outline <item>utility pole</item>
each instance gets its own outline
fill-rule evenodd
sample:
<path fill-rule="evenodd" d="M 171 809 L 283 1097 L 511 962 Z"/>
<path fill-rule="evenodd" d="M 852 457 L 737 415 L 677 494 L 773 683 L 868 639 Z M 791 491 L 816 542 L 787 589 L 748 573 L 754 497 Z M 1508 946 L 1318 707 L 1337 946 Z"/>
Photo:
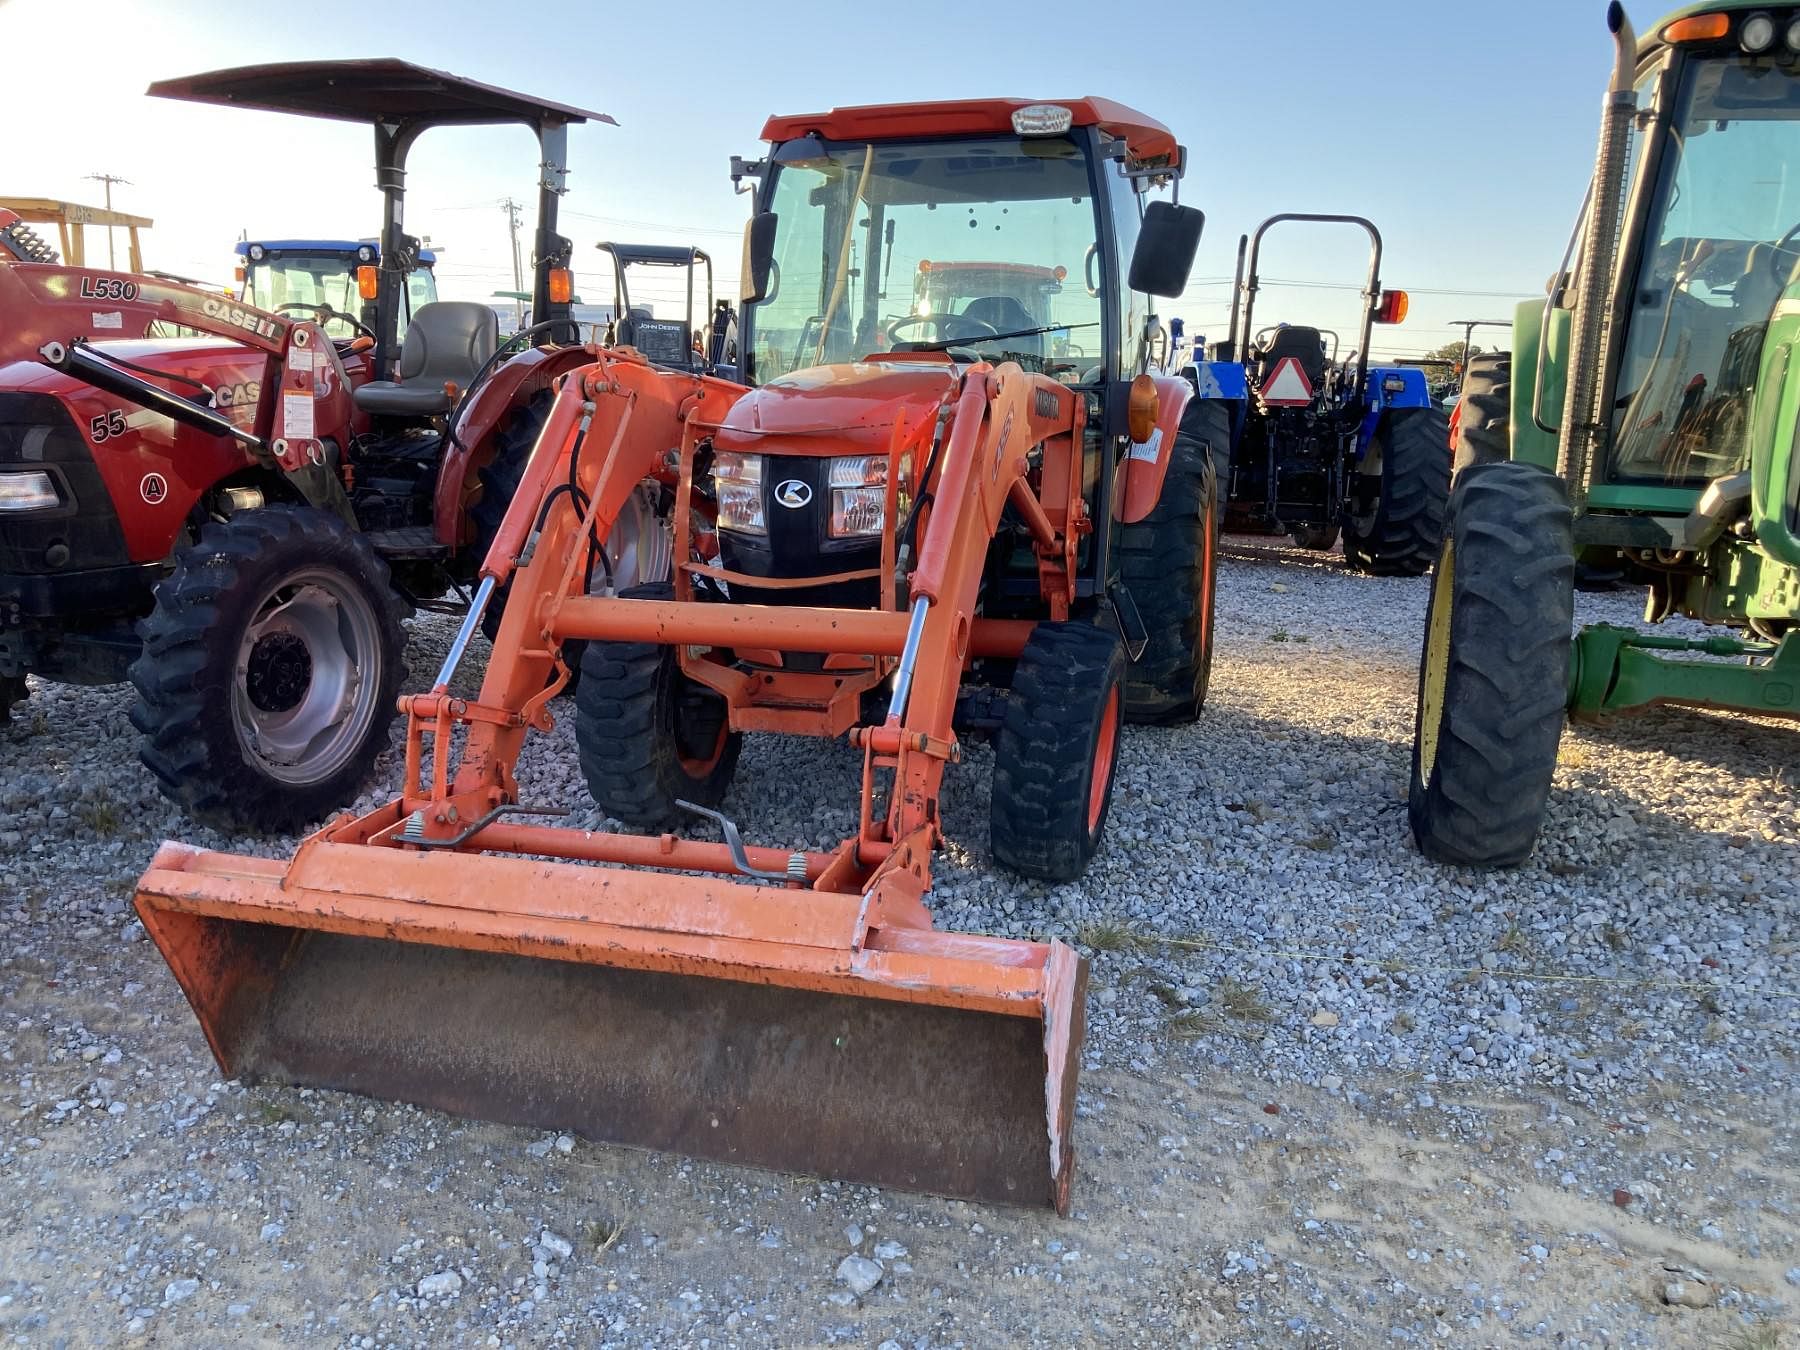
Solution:
<path fill-rule="evenodd" d="M 523 292 L 522 265 L 518 234 L 523 207 L 508 196 L 501 205 L 508 215 L 515 292 Z M 515 298 L 515 330 L 524 328 L 523 301 Z"/>
<path fill-rule="evenodd" d="M 110 218 L 112 209 L 112 201 L 111 193 L 113 184 L 131 185 L 130 180 L 126 180 L 119 176 L 105 173 L 95 173 L 85 176 L 90 180 L 101 181 L 105 188 L 105 206 Z M 109 270 L 116 270 L 113 227 L 109 218 L 107 225 L 108 253 L 108 262 Z"/>

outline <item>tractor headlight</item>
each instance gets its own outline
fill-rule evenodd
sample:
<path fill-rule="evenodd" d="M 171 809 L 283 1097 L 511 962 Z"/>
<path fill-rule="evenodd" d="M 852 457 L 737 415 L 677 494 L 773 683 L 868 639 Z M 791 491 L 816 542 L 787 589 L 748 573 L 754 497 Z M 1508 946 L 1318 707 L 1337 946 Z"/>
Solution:
<path fill-rule="evenodd" d="M 1800 52 L 1800 18 L 1797 18 L 1790 23 L 1786 32 L 1786 44 L 1790 50 Z"/>
<path fill-rule="evenodd" d="M 1755 54 L 1763 52 L 1773 43 L 1775 36 L 1775 22 L 1769 15 L 1764 13 L 1756 13 L 1744 20 L 1740 30 L 1740 41 L 1742 48 L 1746 53 Z"/>
<path fill-rule="evenodd" d="M 882 534 L 885 524 L 888 466 L 886 456 L 865 455 L 833 458 L 830 462 L 828 481 L 831 497 L 829 533 L 834 538 L 864 537 Z"/>
<path fill-rule="evenodd" d="M 763 498 L 764 456 L 717 450 L 714 455 L 713 468 L 714 485 L 719 509 L 718 524 L 721 529 L 761 535 L 767 532 Z"/>
<path fill-rule="evenodd" d="M 61 503 L 53 481 L 48 472 L 38 471 L 0 473 L 0 512 L 29 512 L 57 507 Z"/>

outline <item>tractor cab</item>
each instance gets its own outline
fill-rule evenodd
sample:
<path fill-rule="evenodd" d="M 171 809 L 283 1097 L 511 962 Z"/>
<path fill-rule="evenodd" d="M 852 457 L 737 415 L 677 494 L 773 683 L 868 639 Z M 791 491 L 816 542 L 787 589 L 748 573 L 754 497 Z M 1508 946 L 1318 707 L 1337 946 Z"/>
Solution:
<path fill-rule="evenodd" d="M 1006 332 L 1048 324 L 1068 271 L 1064 266 L 1049 267 L 1035 264 L 920 259 L 914 285 L 914 315 L 957 315 L 970 321 L 994 325 Z M 1035 358 L 1042 360 L 1048 344 L 1061 358 L 1080 354 L 1080 345 L 1066 335 L 1021 339 Z"/>
<path fill-rule="evenodd" d="M 1000 100 L 853 109 L 769 120 L 765 160 L 733 163 L 735 176 L 761 178 L 758 208 L 745 237 L 749 271 L 742 314 L 742 377 L 757 390 L 736 415 L 746 427 L 783 425 L 823 398 L 846 423 L 890 418 L 903 405 L 924 416 L 969 366 L 1009 364 L 1082 392 L 1090 404 L 1080 483 L 1101 531 L 1093 556 L 1107 557 L 1117 475 L 1104 470 L 1130 452 L 1125 417 L 1129 383 L 1148 370 L 1151 295 L 1180 292 L 1202 225 L 1198 210 L 1143 199 L 1150 184 L 1179 180 L 1183 153 L 1165 128 L 1104 99 L 1052 105 Z M 827 592 L 795 581 L 825 571 L 861 574 L 846 586 L 865 603 L 874 595 L 885 521 L 887 459 L 881 453 L 822 460 L 801 439 L 730 436 L 718 438 L 714 456 L 721 554 L 727 565 L 784 584 L 754 594 L 770 603 L 820 601 Z M 1035 595 L 1037 579 L 1026 553 L 1018 584 Z M 1081 584 L 1104 593 L 1106 578 L 1096 574 Z"/>
<path fill-rule="evenodd" d="M 378 240 L 270 240 L 241 240 L 236 244 L 238 299 L 263 310 L 314 308 L 322 317 L 321 328 L 336 341 L 354 340 L 360 325 L 372 328 L 378 319 L 377 304 L 380 245 Z M 421 247 L 407 269 L 400 297 L 400 320 L 409 324 L 417 310 L 438 300 L 435 271 L 436 253 Z"/>
<path fill-rule="evenodd" d="M 1144 187 L 1180 177 L 1180 151 L 1166 131 L 1130 127 L 1126 109 L 1091 98 L 1068 106 L 1000 101 L 929 105 L 928 131 L 905 134 L 876 107 L 770 120 L 764 134 L 773 143 L 766 160 L 734 163 L 737 177 L 761 176 L 760 213 L 750 235 L 759 292 L 744 310 L 744 375 L 753 384 L 764 384 L 798 370 L 871 356 L 933 356 L 956 363 L 1010 361 L 1069 385 L 1103 386 L 1143 371 L 1150 329 L 1148 267 L 1173 244 L 1170 229 L 1199 231 L 1199 214 L 1167 202 L 1144 208 Z M 1147 268 L 1137 285 L 1128 274 L 1139 255 Z"/>
<path fill-rule="evenodd" d="M 608 330 L 608 345 L 635 348 L 656 366 L 669 369 L 709 372 L 724 363 L 735 348 L 735 322 L 727 306 L 721 309 L 715 305 L 712 261 L 707 253 L 695 247 L 600 242 L 596 247 L 610 258 L 614 272 L 613 317 Z M 666 290 L 651 291 L 665 271 L 678 273 L 685 292 Z M 678 319 L 658 318 L 649 300 L 653 298 L 679 311 Z M 641 282 L 637 298 L 631 293 L 631 273 L 636 270 Z M 704 295 L 696 289 L 697 273 L 704 267 Z"/>

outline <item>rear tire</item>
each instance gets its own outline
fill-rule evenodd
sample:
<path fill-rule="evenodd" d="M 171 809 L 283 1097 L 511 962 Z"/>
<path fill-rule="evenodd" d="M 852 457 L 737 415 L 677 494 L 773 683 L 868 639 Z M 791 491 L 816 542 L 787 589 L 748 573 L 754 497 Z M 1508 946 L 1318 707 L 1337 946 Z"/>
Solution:
<path fill-rule="evenodd" d="M 10 722 L 12 709 L 28 697 L 28 686 L 24 676 L 12 677 L 0 677 L 0 726 Z"/>
<path fill-rule="evenodd" d="M 200 818 L 224 825 L 296 831 L 352 798 L 387 741 L 402 678 L 402 605 L 392 590 L 387 567 L 366 538 L 334 515 L 307 507 L 276 504 L 205 525 L 197 542 L 177 553 L 174 571 L 155 588 L 155 609 L 138 627 L 144 648 L 128 674 L 139 695 L 130 719 L 144 739 L 139 756 L 167 797 Z"/>
<path fill-rule="evenodd" d="M 1121 527 L 1119 546 L 1121 576 L 1148 634 L 1145 650 L 1128 669 L 1124 693 L 1124 713 L 1130 722 L 1165 725 L 1192 721 L 1200 715 L 1208 688 L 1212 655 L 1220 504 L 1209 440 L 1214 419 L 1229 434 L 1223 406 L 1213 402 L 1200 402 L 1201 418 L 1185 420 L 1174 446 L 1159 500 L 1143 521 Z"/>
<path fill-rule="evenodd" d="M 1453 454 L 1452 478 L 1473 464 L 1502 462 L 1510 459 L 1511 353 L 1483 353 L 1469 360 L 1462 388 Z"/>
<path fill-rule="evenodd" d="M 1565 714 L 1573 619 L 1573 517 L 1562 480 L 1535 465 L 1510 462 L 1472 465 L 1459 475 L 1450 502 L 1448 530 L 1434 576 L 1422 653 L 1409 796 L 1409 818 L 1420 852 L 1435 861 L 1473 867 L 1515 866 L 1530 855 L 1547 806 Z"/>
<path fill-rule="evenodd" d="M 1110 804 L 1118 760 L 1126 659 L 1123 646 L 1114 633 L 1087 622 L 1038 623 L 1018 661 L 1002 725 L 996 737 L 991 806 L 991 849 L 994 859 L 1025 876 L 1055 882 L 1079 878 L 1098 848 Z"/>
<path fill-rule="evenodd" d="M 554 394 L 543 389 L 509 412 L 497 435 L 493 458 L 476 474 L 483 492 L 469 512 L 476 534 L 477 568 L 487 553 L 522 482 L 524 471 L 554 402 Z M 505 587 L 497 588 L 481 620 L 482 631 L 491 643 L 497 638 L 510 590 L 510 580 Z M 583 641 L 571 640 L 563 644 L 563 656 L 571 674 L 562 694 L 575 693 L 581 677 Z"/>
<path fill-rule="evenodd" d="M 1450 473 L 1448 418 L 1437 408 L 1388 409 L 1381 414 L 1365 457 L 1364 468 L 1373 460 L 1378 472 L 1368 473 L 1359 468 L 1351 473 L 1343 545 L 1347 564 L 1373 575 L 1421 576 L 1431 567 L 1442 539 Z"/>
<path fill-rule="evenodd" d="M 576 735 L 580 766 L 594 802 L 607 814 L 637 828 L 664 829 L 687 817 L 675 803 L 683 799 L 707 807 L 719 806 L 732 780 L 741 748 L 741 735 L 729 729 L 728 711 L 722 697 L 681 674 L 676 648 L 649 643 L 592 640 L 584 644 L 582 681 L 576 692 Z M 673 585 L 664 581 L 626 589 L 621 599 L 672 600 Z"/>
<path fill-rule="evenodd" d="M 1341 528 L 1336 524 L 1322 525 L 1302 524 L 1290 527 L 1290 534 L 1297 546 L 1313 551 L 1328 552 L 1334 548 L 1338 542 Z"/>

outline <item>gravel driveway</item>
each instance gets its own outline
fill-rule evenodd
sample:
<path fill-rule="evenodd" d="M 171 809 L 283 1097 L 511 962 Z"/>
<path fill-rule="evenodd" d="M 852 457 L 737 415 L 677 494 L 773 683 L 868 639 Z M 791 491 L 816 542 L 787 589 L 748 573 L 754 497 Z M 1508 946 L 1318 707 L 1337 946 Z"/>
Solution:
<path fill-rule="evenodd" d="M 1536 857 L 1518 873 L 1485 875 L 1428 867 L 1410 848 L 1403 801 L 1424 580 L 1371 580 L 1262 540 L 1234 540 L 1223 576 L 1213 694 L 1201 725 L 1128 735 L 1108 842 L 1082 882 L 1050 888 L 990 872 L 985 839 L 990 754 L 978 746 L 949 776 L 936 912 L 948 928 L 1074 937 L 1094 958 L 1071 1219 L 692 1163 L 340 1095 L 221 1082 L 184 1000 L 128 909 L 134 878 L 163 836 L 283 857 L 293 841 L 226 837 L 182 822 L 138 769 L 124 691 L 39 687 L 0 738 L 0 1337 L 22 1344 L 331 1345 L 1287 1345 L 1487 1344 L 1770 1346 L 1800 1343 L 1800 1171 L 1794 1067 L 1800 1019 L 1800 728 L 1717 713 L 1659 713 L 1566 736 L 1551 817 Z M 828 846 L 854 830 L 857 759 L 842 745 L 768 738 L 749 742 L 728 807 L 755 842 Z M 533 741 L 520 774 L 523 798 L 582 804 L 567 704 L 555 734 Z M 412 627 L 411 667 L 428 677 L 454 625 L 426 618 Z M 1632 622 L 1636 592 L 1581 599 L 1580 618 Z M 388 755 L 364 807 L 387 795 L 399 765 Z"/>

